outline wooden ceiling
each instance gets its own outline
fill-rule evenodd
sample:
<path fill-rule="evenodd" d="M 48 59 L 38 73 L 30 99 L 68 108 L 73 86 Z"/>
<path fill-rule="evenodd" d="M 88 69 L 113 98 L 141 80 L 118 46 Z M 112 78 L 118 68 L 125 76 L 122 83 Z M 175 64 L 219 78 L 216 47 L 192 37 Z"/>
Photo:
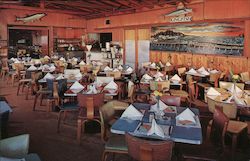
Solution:
<path fill-rule="evenodd" d="M 13 9 L 24 9 L 29 10 L 57 12 L 70 14 L 79 16 L 88 19 L 103 17 L 114 15 L 133 13 L 149 10 L 165 7 L 176 6 L 176 3 L 181 2 L 186 3 L 184 4 L 190 3 L 194 0 L 0 0 L 0 9 L 12 8 Z"/>

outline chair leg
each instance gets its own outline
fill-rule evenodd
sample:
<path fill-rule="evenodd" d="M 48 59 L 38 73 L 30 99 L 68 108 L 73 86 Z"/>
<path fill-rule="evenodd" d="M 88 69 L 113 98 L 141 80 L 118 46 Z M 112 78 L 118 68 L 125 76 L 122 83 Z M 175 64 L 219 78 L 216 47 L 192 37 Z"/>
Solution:
<path fill-rule="evenodd" d="M 102 155 L 102 161 L 106 161 L 107 160 L 107 156 L 108 152 L 104 150 L 103 154 Z"/>
<path fill-rule="evenodd" d="M 64 111 L 61 110 L 59 113 L 58 120 L 57 131 L 59 134 L 60 130 L 61 118 L 61 116 Z"/>
<path fill-rule="evenodd" d="M 28 100 L 28 96 L 30 87 L 30 85 L 28 85 L 26 93 L 26 100 Z"/>
<path fill-rule="evenodd" d="M 42 93 L 41 95 L 40 102 L 40 106 L 42 106 L 42 103 L 44 95 Z"/>
<path fill-rule="evenodd" d="M 24 92 L 24 88 L 25 84 L 24 82 L 22 85 L 22 92 Z"/>
<path fill-rule="evenodd" d="M 83 120 L 82 119 L 78 119 L 77 122 L 77 142 L 80 146 L 81 141 L 81 137 L 82 127 Z"/>
<path fill-rule="evenodd" d="M 40 94 L 37 93 L 35 96 L 34 101 L 33 107 L 33 111 L 35 111 L 35 108 L 37 100 Z"/>
<path fill-rule="evenodd" d="M 19 92 L 21 84 L 19 81 L 17 91 L 17 97 L 19 94 Z"/>

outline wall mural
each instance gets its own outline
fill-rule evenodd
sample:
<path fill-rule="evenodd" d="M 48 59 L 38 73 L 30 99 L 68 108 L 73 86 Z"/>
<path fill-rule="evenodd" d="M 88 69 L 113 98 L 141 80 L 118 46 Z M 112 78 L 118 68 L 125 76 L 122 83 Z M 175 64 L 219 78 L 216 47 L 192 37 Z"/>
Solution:
<path fill-rule="evenodd" d="M 204 54 L 214 54 L 237 55 L 242 55 L 244 47 L 244 22 L 220 22 L 218 23 L 200 23 L 192 24 L 170 25 L 166 26 L 152 27 L 151 31 L 150 50 L 170 51 L 183 52 L 197 53 Z"/>

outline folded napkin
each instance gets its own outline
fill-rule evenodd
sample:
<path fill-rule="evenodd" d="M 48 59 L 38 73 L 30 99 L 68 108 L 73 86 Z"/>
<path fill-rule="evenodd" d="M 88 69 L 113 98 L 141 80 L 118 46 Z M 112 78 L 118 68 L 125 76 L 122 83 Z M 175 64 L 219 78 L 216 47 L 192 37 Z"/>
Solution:
<path fill-rule="evenodd" d="M 113 69 L 107 66 L 104 68 L 104 70 L 105 72 L 110 71 L 114 70 Z"/>
<path fill-rule="evenodd" d="M 107 90 L 109 89 L 113 90 L 117 90 L 118 89 L 118 85 L 113 81 L 110 82 L 103 88 Z"/>
<path fill-rule="evenodd" d="M 57 80 L 65 79 L 66 78 L 62 75 L 64 74 L 60 74 L 56 79 Z"/>
<path fill-rule="evenodd" d="M 207 71 L 205 70 L 204 70 L 198 73 L 200 73 L 201 74 L 206 76 L 211 74 Z"/>
<path fill-rule="evenodd" d="M 206 71 L 206 70 L 203 66 L 197 70 L 199 72 Z"/>
<path fill-rule="evenodd" d="M 56 71 L 55 70 L 56 68 L 53 63 L 49 68 L 50 72 Z"/>
<path fill-rule="evenodd" d="M 146 80 L 152 80 L 153 78 L 147 74 L 144 74 L 142 78 L 144 78 Z"/>
<path fill-rule="evenodd" d="M 159 65 L 161 68 L 164 67 L 164 66 L 160 60 Z"/>
<path fill-rule="evenodd" d="M 196 71 L 192 68 L 187 72 L 193 74 L 197 74 L 197 71 Z"/>
<path fill-rule="evenodd" d="M 70 88 L 70 91 L 71 89 L 74 93 L 78 93 L 84 89 L 84 86 L 83 86 L 77 81 L 75 82 L 74 83 Z"/>
<path fill-rule="evenodd" d="M 82 75 L 83 74 L 79 73 L 75 75 L 75 77 L 77 80 L 81 80 L 82 79 Z"/>
<path fill-rule="evenodd" d="M 133 72 L 133 68 L 129 67 L 126 69 L 126 72 Z"/>
<path fill-rule="evenodd" d="M 123 70 L 123 68 L 120 64 L 118 68 L 119 70 Z"/>
<path fill-rule="evenodd" d="M 234 96 L 232 95 L 224 102 L 228 103 L 232 103 L 231 102 Z"/>
<path fill-rule="evenodd" d="M 119 71 L 116 67 L 113 71 L 114 72 L 118 72 Z"/>
<path fill-rule="evenodd" d="M 237 85 L 233 84 L 228 88 L 228 92 L 229 91 L 234 94 L 238 95 L 243 93 L 243 92 Z"/>
<path fill-rule="evenodd" d="M 52 74 L 48 73 L 44 76 L 43 80 L 44 78 L 45 80 L 48 79 L 54 79 L 55 78 Z"/>
<path fill-rule="evenodd" d="M 210 73 L 214 73 L 212 74 L 217 73 L 219 72 L 219 71 L 215 69 L 213 70 L 211 70 Z"/>
<path fill-rule="evenodd" d="M 166 64 L 167 68 L 169 66 L 171 66 L 171 64 L 172 63 L 168 62 Z"/>
<path fill-rule="evenodd" d="M 12 57 L 12 58 L 9 60 L 14 61 L 17 59 Z"/>
<path fill-rule="evenodd" d="M 160 100 L 159 101 L 159 109 L 160 111 L 164 111 L 168 106 Z M 151 105 L 150 111 L 157 112 L 158 110 L 157 103 L 153 105 Z M 163 112 L 163 114 L 164 114 L 164 113 Z"/>
<path fill-rule="evenodd" d="M 155 68 L 156 68 L 156 64 L 154 63 L 153 62 L 150 66 L 150 67 Z"/>
<path fill-rule="evenodd" d="M 218 96 L 222 95 L 220 94 L 222 93 L 220 93 L 215 89 L 212 87 L 210 87 L 207 92 L 207 95 Z"/>
<path fill-rule="evenodd" d="M 74 57 L 73 56 L 72 61 L 76 61 L 77 63 L 78 59 Z"/>
<path fill-rule="evenodd" d="M 196 122 L 194 116 L 195 118 L 195 114 L 188 108 L 187 109 L 183 111 L 183 112 L 176 116 L 176 120 L 180 122 L 182 124 L 195 124 Z"/>
<path fill-rule="evenodd" d="M 158 77 L 154 80 L 157 81 L 162 81 L 164 80 L 160 77 Z"/>
<path fill-rule="evenodd" d="M 26 70 L 29 71 L 33 71 L 38 69 L 33 65 L 32 65 Z"/>
<path fill-rule="evenodd" d="M 181 78 L 176 74 L 169 80 L 174 81 L 179 81 L 177 82 L 181 81 Z"/>
<path fill-rule="evenodd" d="M 161 72 L 157 72 L 154 76 L 156 78 L 164 76 Z"/>
<path fill-rule="evenodd" d="M 238 105 L 246 105 L 243 99 L 238 98 L 237 96 L 233 95 L 234 102 Z"/>
<path fill-rule="evenodd" d="M 82 61 L 78 64 L 80 65 L 84 65 L 87 64 L 83 61 Z"/>
<path fill-rule="evenodd" d="M 13 62 L 15 63 L 19 63 L 21 62 L 17 59 Z"/>
<path fill-rule="evenodd" d="M 58 59 L 64 62 L 66 61 L 65 58 L 61 57 L 62 58 Z"/>
<path fill-rule="evenodd" d="M 38 67 L 38 70 L 43 70 L 43 66 L 41 65 L 42 66 Z"/>
<path fill-rule="evenodd" d="M 50 59 L 50 57 L 46 55 L 44 58 L 45 59 Z"/>
<path fill-rule="evenodd" d="M 88 89 L 87 94 L 97 94 L 97 91 L 95 86 L 94 85 L 90 85 L 89 87 L 89 91 Z"/>
<path fill-rule="evenodd" d="M 44 66 L 43 64 L 43 70 L 49 70 L 50 66 L 49 67 L 46 63 Z"/>
<path fill-rule="evenodd" d="M 153 119 L 152 122 L 151 127 L 147 133 L 147 135 L 153 135 L 154 134 L 163 138 L 165 137 L 163 129 L 156 123 L 155 119 Z"/>
<path fill-rule="evenodd" d="M 139 111 L 131 104 L 123 113 L 121 116 L 121 118 L 127 118 L 133 120 L 141 120 L 143 116 L 143 114 Z"/>

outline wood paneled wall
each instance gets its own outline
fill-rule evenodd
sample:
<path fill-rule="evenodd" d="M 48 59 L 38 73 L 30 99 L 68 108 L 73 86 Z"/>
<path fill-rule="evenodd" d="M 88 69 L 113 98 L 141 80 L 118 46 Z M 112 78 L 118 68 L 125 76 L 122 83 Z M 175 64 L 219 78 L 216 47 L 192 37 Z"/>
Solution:
<path fill-rule="evenodd" d="M 161 62 L 165 63 L 169 61 L 173 64 L 176 65 L 182 65 L 186 66 L 190 65 L 190 66 L 198 68 L 203 66 L 207 68 L 213 68 L 224 71 L 228 71 L 232 69 L 235 73 L 245 72 L 246 71 L 250 71 L 250 59 L 246 57 L 238 57 L 228 56 L 208 55 L 199 54 L 179 53 L 169 52 L 151 51 L 150 54 L 150 61 L 153 62 L 157 62 L 161 61 Z"/>

